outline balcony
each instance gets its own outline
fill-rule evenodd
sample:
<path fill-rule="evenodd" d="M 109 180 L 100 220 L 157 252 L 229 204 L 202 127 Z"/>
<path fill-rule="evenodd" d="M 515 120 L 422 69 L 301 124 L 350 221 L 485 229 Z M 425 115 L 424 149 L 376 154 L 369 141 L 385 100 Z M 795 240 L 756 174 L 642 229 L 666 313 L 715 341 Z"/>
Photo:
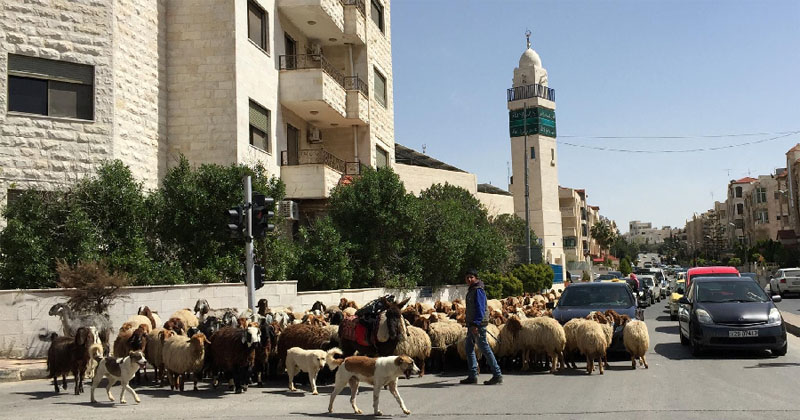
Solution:
<path fill-rule="evenodd" d="M 344 7 L 344 41 L 356 45 L 364 45 L 366 38 L 366 7 L 365 0 L 342 0 Z"/>
<path fill-rule="evenodd" d="M 279 57 L 280 75 L 280 98 L 283 105 L 302 118 L 321 128 L 330 128 L 342 125 L 368 125 L 368 92 L 365 82 L 356 76 L 345 78 L 323 55 L 317 54 L 307 55 L 284 55 Z"/>
<path fill-rule="evenodd" d="M 564 218 L 576 218 L 576 212 L 574 207 L 560 207 L 561 217 Z"/>
<path fill-rule="evenodd" d="M 360 169 L 359 167 L 336 157 L 323 149 L 306 149 L 298 151 L 298 164 L 289 164 L 286 150 L 282 152 L 281 178 L 286 186 L 286 197 L 292 199 L 322 199 L 329 198 L 331 190 L 338 185 L 343 178 L 343 174 L 349 169 Z"/>
<path fill-rule="evenodd" d="M 278 0 L 277 5 L 279 10 L 284 16 L 289 21 L 309 38 L 322 45 L 344 45 L 345 15 L 345 8 L 341 0 Z"/>
<path fill-rule="evenodd" d="M 508 102 L 525 99 L 539 98 L 555 102 L 555 90 L 546 86 L 535 84 L 530 84 L 532 85 L 520 86 L 507 89 L 507 96 Z"/>

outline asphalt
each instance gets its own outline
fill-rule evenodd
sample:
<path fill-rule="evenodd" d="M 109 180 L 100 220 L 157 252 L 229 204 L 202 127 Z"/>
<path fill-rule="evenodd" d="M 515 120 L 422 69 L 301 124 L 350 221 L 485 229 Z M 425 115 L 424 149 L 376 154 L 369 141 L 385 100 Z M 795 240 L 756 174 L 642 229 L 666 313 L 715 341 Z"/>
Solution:
<path fill-rule="evenodd" d="M 36 379 L 42 379 L 47 377 L 46 359 L 18 359 L 0 358 L 0 382 L 9 382 Z M 800 314 L 796 314 L 785 310 L 781 311 L 788 332 L 800 338 Z"/>

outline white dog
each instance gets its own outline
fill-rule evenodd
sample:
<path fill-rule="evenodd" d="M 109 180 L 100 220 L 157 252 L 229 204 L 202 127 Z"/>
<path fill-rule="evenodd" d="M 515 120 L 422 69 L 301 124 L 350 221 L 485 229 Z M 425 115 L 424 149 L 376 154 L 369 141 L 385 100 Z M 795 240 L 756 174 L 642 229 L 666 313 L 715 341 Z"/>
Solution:
<path fill-rule="evenodd" d="M 293 347 L 288 350 L 285 363 L 289 381 L 289 391 L 296 391 L 293 381 L 294 377 L 302 371 L 307 372 L 309 377 L 310 382 L 313 395 L 318 395 L 316 384 L 316 378 L 320 370 L 325 366 L 327 353 L 323 350 L 305 350 L 298 347 Z"/>
<path fill-rule="evenodd" d="M 99 359 L 98 363 L 92 383 L 91 394 L 91 402 L 96 404 L 94 393 L 100 382 L 104 377 L 108 378 L 106 389 L 109 400 L 114 402 L 114 398 L 110 391 L 112 386 L 117 382 L 121 382 L 122 389 L 120 396 L 120 403 L 127 403 L 124 397 L 126 389 L 132 393 L 136 402 L 139 403 L 140 399 L 135 391 L 129 386 L 129 382 L 134 376 L 138 369 L 145 367 L 147 362 L 144 355 L 141 351 L 131 351 L 128 356 L 120 359 L 109 357 Z"/>
<path fill-rule="evenodd" d="M 362 414 L 355 401 L 360 381 L 364 381 L 373 385 L 373 407 L 375 415 L 383 415 L 379 408 L 379 395 L 382 388 L 388 385 L 389 390 L 397 401 L 405 414 L 410 414 L 397 390 L 397 378 L 404 375 L 407 379 L 414 375 L 418 375 L 420 371 L 411 358 L 405 355 L 374 358 L 363 356 L 354 356 L 343 358 L 341 349 L 335 348 L 328 351 L 326 360 L 329 367 L 333 369 L 339 367 L 335 377 L 335 385 L 331 395 L 328 410 L 330 414 L 333 409 L 333 402 L 337 395 L 348 385 L 351 390 L 351 404 L 356 414 Z"/>

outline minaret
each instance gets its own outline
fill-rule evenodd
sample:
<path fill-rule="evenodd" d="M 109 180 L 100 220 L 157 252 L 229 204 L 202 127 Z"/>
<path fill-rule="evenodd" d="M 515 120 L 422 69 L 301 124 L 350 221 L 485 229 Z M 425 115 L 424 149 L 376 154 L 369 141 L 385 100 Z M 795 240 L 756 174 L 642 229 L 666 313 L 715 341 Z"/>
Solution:
<path fill-rule="evenodd" d="M 556 143 L 555 102 L 555 90 L 548 88 L 547 72 L 543 67 L 539 56 L 531 47 L 529 30 L 526 34 L 527 40 L 527 48 L 520 58 L 518 67 L 514 70 L 513 87 L 507 91 L 513 176 L 510 188 L 514 198 L 515 213 L 524 219 L 526 198 L 525 189 L 525 164 L 528 164 L 528 178 L 529 192 L 527 200 L 530 223 L 543 249 L 544 262 L 565 266 L 558 188 L 558 175 Z"/>

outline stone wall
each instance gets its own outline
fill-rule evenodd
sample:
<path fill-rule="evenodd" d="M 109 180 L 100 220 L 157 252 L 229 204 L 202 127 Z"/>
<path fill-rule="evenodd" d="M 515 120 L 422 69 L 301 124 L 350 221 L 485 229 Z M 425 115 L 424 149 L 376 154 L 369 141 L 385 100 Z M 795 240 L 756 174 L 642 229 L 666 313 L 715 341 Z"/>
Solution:
<path fill-rule="evenodd" d="M 391 44 L 391 23 L 390 2 L 386 0 L 380 0 L 384 7 L 384 31 L 383 33 L 370 17 L 372 11 L 369 2 L 366 3 L 367 15 L 366 19 L 368 68 L 366 78 L 362 77 L 368 84 L 370 93 L 370 114 L 369 118 L 370 144 L 370 151 L 358 151 L 362 162 L 374 166 L 376 159 L 376 144 L 389 152 L 389 163 L 394 162 L 394 120 L 393 97 L 393 78 Z M 375 68 L 386 78 L 386 103 L 385 107 L 375 100 L 376 93 L 374 88 Z M 369 156 L 369 162 L 365 161 Z"/>
<path fill-rule="evenodd" d="M 477 193 L 477 176 L 471 173 L 454 171 L 402 164 L 395 164 L 394 168 L 400 179 L 403 183 L 407 192 L 417 195 L 422 191 L 435 184 L 443 184 L 448 183 L 465 189 L 474 195 Z"/>
<path fill-rule="evenodd" d="M 513 196 L 478 192 L 475 195 L 478 199 L 487 209 L 490 216 L 497 216 L 503 214 L 514 214 L 514 203 Z"/>
<path fill-rule="evenodd" d="M 0 291 L 0 357 L 45 357 L 49 343 L 38 338 L 52 332 L 63 333 L 60 318 L 48 315 L 49 309 L 56 303 L 66 301 L 62 289 L 42 289 L 38 290 L 10 290 Z M 164 321 L 175 311 L 182 308 L 193 308 L 197 299 L 206 298 L 212 307 L 226 307 L 245 308 L 247 300 L 244 284 L 217 284 L 213 285 L 194 285 L 130 287 L 124 289 L 125 298 L 110 308 L 108 312 L 116 329 L 131 316 L 136 314 L 140 305 L 146 305 L 159 314 Z M 336 304 L 342 296 L 362 304 L 389 293 L 401 298 L 410 297 L 412 303 L 418 301 L 431 303 L 438 299 L 451 300 L 465 297 L 466 285 L 447 286 L 434 291 L 430 297 L 420 297 L 422 289 L 415 289 L 408 291 L 389 290 L 381 288 L 302 292 L 297 292 L 297 281 L 267 282 L 262 289 L 256 291 L 256 299 L 267 298 L 271 308 L 292 306 L 295 311 L 309 310 L 315 301 L 320 301 L 327 305 Z"/>
<path fill-rule="evenodd" d="M 60 189 L 70 186 L 78 179 L 94 174 L 98 163 L 113 156 L 114 81 L 113 68 L 113 7 L 111 3 L 88 0 L 71 1 L 9 2 L 5 1 L 0 4 L 0 206 L 5 206 L 8 188 L 44 190 Z M 8 53 L 70 62 L 94 66 L 95 84 L 94 121 L 51 117 L 7 112 Z"/>

